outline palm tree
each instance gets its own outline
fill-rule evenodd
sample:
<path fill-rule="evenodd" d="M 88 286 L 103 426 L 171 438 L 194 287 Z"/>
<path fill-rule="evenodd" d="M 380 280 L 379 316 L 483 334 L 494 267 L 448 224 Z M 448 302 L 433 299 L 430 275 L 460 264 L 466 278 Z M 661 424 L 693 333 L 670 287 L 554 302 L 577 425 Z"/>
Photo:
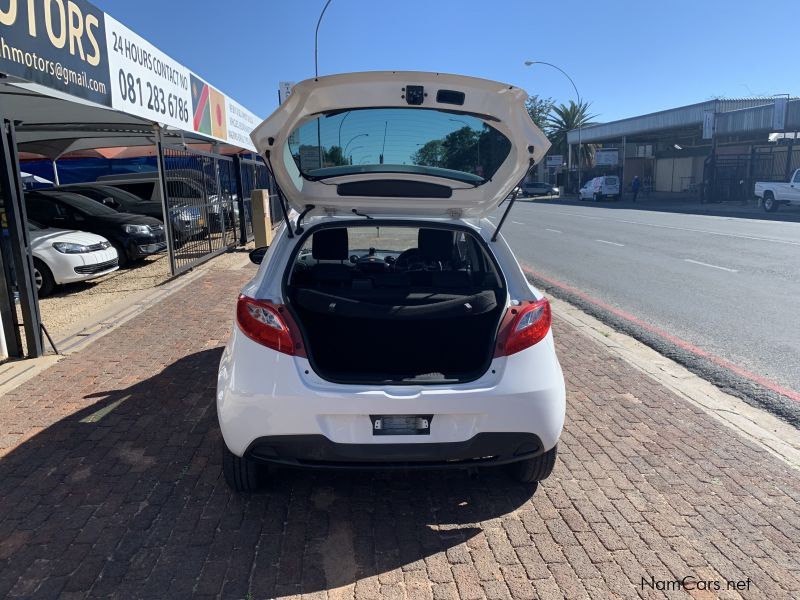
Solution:
<path fill-rule="evenodd" d="M 578 104 L 571 100 L 568 105 L 561 104 L 553 107 L 551 112 L 547 119 L 547 133 L 554 151 L 564 156 L 568 154 L 567 132 L 582 127 L 593 124 L 593 120 L 597 115 L 589 114 L 590 102 L 582 102 Z M 590 166 L 593 158 L 595 146 L 590 144 L 583 144 L 583 165 Z M 577 165 L 578 152 L 576 144 L 573 148 L 572 164 Z"/>

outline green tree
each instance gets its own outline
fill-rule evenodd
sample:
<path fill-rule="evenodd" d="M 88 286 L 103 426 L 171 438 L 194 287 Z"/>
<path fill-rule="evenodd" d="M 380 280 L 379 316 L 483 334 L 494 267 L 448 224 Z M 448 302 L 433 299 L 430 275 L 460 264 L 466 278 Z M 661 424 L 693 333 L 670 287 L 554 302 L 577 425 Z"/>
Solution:
<path fill-rule="evenodd" d="M 544 132 L 548 126 L 548 118 L 553 109 L 555 103 L 552 98 L 541 98 L 537 95 L 532 95 L 526 100 L 525 105 L 529 115 L 535 124 Z"/>
<path fill-rule="evenodd" d="M 589 114 L 590 103 L 585 101 L 578 104 L 571 100 L 568 105 L 562 104 L 553 107 L 551 112 L 547 119 L 547 134 L 552 144 L 551 153 L 567 156 L 568 152 L 567 132 L 596 123 L 593 119 L 598 115 Z M 584 167 L 590 166 L 594 153 L 595 146 L 590 144 L 582 144 L 583 154 L 583 163 Z M 577 165 L 578 155 L 577 143 L 573 147 L 572 165 Z"/>
<path fill-rule="evenodd" d="M 324 159 L 326 167 L 331 166 L 338 166 L 347 164 L 342 149 L 338 145 L 334 145 L 329 149 L 324 151 Z"/>
<path fill-rule="evenodd" d="M 444 145 L 443 140 L 431 140 L 418 149 L 411 157 L 412 163 L 416 165 L 434 167 L 442 167 L 444 164 Z"/>

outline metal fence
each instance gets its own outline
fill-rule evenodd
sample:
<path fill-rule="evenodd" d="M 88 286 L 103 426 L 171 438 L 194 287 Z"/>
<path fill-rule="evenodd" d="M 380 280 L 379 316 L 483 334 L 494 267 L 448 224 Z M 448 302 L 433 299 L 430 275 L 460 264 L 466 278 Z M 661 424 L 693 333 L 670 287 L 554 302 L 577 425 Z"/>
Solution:
<path fill-rule="evenodd" d="M 718 154 L 707 159 L 704 171 L 704 180 L 706 184 L 706 199 L 715 202 L 735 201 L 746 202 L 754 198 L 754 186 L 757 181 L 787 181 L 796 168 L 800 168 L 800 145 L 794 148 L 792 144 L 779 145 L 771 144 L 762 146 L 752 146 L 750 153 L 730 154 Z"/>
<path fill-rule="evenodd" d="M 236 200 L 237 184 L 235 165 L 232 158 L 169 145 L 163 145 L 163 182 L 165 190 L 165 212 L 168 216 L 171 270 L 173 274 L 181 273 L 235 246 L 238 240 L 237 232 L 239 212 Z"/>

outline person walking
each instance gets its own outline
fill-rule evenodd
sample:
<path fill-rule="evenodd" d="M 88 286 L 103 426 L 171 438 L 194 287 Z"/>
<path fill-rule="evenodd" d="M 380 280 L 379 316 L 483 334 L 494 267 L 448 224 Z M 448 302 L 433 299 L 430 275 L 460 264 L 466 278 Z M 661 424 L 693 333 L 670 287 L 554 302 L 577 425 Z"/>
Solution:
<path fill-rule="evenodd" d="M 632 201 L 635 203 L 637 199 L 638 194 L 641 184 L 640 180 L 638 176 L 634 176 L 632 181 L 631 188 L 633 195 Z"/>

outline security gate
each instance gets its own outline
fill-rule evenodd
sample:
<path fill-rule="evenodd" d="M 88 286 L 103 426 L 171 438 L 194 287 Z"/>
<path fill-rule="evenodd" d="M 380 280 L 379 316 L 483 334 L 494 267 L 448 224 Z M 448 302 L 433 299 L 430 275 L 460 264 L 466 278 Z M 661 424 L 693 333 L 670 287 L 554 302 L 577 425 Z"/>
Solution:
<path fill-rule="evenodd" d="M 239 213 L 237 202 L 237 179 L 234 161 L 232 158 L 177 146 L 162 144 L 163 203 L 165 216 L 168 222 L 168 237 L 171 272 L 177 275 L 237 245 L 237 232 Z"/>
<path fill-rule="evenodd" d="M 796 168 L 800 168 L 800 147 L 796 147 L 791 142 L 787 144 L 752 145 L 749 153 L 729 154 L 718 153 L 708 158 L 704 170 L 704 179 L 707 183 L 707 200 L 718 202 L 731 201 L 745 202 L 753 198 L 755 181 L 779 181 L 786 182 Z"/>

